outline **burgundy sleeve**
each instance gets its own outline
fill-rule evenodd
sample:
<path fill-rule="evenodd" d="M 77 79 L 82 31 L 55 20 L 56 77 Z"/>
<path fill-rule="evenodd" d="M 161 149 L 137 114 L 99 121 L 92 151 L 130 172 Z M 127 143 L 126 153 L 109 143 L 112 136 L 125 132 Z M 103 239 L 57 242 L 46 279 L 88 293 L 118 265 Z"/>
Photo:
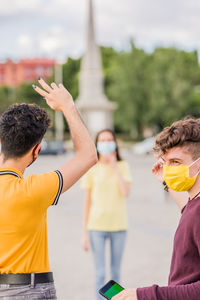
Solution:
<path fill-rule="evenodd" d="M 164 287 L 160 287 L 157 285 L 153 285 L 152 287 L 138 288 L 137 290 L 137 294 L 138 300 L 165 300 L 169 299 L 178 300 L 195 300 L 199 299 L 200 295 L 200 281 L 197 281 L 197 282 L 185 285 L 181 285 Z"/>
<path fill-rule="evenodd" d="M 198 206 L 196 210 L 196 215 L 193 226 L 193 240 L 196 245 L 196 246 L 198 250 L 199 258 L 200 260 L 200 238 L 199 240 L 200 232 L 200 217 L 199 219 L 200 211 L 200 207 Z"/>

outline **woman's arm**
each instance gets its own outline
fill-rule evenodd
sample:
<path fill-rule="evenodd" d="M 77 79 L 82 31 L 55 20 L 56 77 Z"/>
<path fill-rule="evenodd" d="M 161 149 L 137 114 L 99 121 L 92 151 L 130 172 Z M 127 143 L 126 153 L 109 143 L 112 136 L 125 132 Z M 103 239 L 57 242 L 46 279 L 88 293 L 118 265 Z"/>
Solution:
<path fill-rule="evenodd" d="M 117 176 L 119 186 L 121 194 L 125 197 L 129 197 L 128 196 L 130 192 L 130 188 L 131 184 L 123 179 L 122 175 L 121 174 L 117 165 L 118 164 L 114 164 L 113 167 Z"/>
<path fill-rule="evenodd" d="M 130 188 L 131 184 L 123 179 L 123 178 L 117 165 L 117 161 L 116 156 L 115 154 L 110 154 L 112 155 L 108 155 L 107 158 L 108 161 L 111 165 L 115 171 L 116 175 L 117 175 L 118 183 L 120 190 L 120 191 L 123 196 L 124 197 L 128 197 L 128 196 L 130 192 Z"/>
<path fill-rule="evenodd" d="M 83 211 L 83 225 L 82 242 L 82 247 L 84 251 L 88 251 L 89 249 L 89 240 L 87 228 L 88 221 L 90 209 L 91 201 L 91 191 L 90 189 L 86 189 L 85 195 L 85 199 Z"/>

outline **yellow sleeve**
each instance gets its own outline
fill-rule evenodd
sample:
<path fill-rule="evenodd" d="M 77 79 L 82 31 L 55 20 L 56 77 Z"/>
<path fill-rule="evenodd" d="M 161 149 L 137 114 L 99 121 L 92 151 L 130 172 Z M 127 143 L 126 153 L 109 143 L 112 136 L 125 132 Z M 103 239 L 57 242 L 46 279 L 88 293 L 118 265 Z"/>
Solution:
<path fill-rule="evenodd" d="M 132 182 L 132 178 L 130 169 L 129 164 L 125 161 L 121 161 L 120 171 L 121 171 L 122 176 L 125 181 L 130 183 Z"/>
<path fill-rule="evenodd" d="M 58 171 L 53 171 L 55 172 L 51 172 L 42 174 L 35 174 L 30 176 L 25 179 L 26 186 L 26 190 L 28 191 L 29 198 L 31 198 L 34 204 L 38 205 L 38 208 L 45 209 L 52 205 L 57 205 L 59 198 L 61 194 L 63 185 L 63 181 L 62 174 Z"/>
<path fill-rule="evenodd" d="M 93 183 L 92 177 L 92 173 L 90 169 L 81 179 L 80 186 L 81 188 L 86 190 L 87 189 L 92 189 Z"/>

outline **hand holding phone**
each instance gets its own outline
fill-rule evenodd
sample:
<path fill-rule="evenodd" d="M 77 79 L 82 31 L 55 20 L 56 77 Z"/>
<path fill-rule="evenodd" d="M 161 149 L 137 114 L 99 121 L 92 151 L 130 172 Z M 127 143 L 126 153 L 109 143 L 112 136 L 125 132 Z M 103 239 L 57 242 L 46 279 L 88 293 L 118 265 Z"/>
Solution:
<path fill-rule="evenodd" d="M 124 290 L 124 288 L 114 281 L 112 280 L 111 280 L 103 286 L 99 291 L 100 294 L 104 297 L 109 300 L 113 297 L 119 293 Z"/>

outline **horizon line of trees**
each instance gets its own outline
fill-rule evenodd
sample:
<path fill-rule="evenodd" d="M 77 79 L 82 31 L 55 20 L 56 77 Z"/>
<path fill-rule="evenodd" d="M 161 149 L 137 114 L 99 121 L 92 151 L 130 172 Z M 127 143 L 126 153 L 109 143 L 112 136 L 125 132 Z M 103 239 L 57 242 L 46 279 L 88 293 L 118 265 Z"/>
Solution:
<path fill-rule="evenodd" d="M 189 52 L 173 48 L 156 48 L 153 53 L 149 54 L 142 49 L 137 48 L 132 42 L 129 51 L 121 51 L 119 52 L 112 48 L 101 47 L 103 68 L 104 72 L 104 81 L 105 93 L 110 101 L 114 101 L 118 104 L 118 108 L 114 113 L 114 124 L 116 132 L 128 135 L 135 139 L 141 139 L 144 135 L 145 128 L 151 128 L 152 133 L 156 133 L 166 126 L 177 120 L 189 116 L 200 117 L 200 69 L 197 51 Z M 0 88 L 0 113 L 13 103 L 35 103 L 47 109 L 53 118 L 53 114 L 48 108 L 44 101 L 33 89 L 31 84 L 25 83 L 14 89 L 4 86 Z M 68 58 L 67 62 L 63 65 L 63 83 L 70 92 L 76 101 L 79 92 L 78 81 L 81 59 L 76 59 Z M 52 77 L 49 81 L 53 80 Z"/>

